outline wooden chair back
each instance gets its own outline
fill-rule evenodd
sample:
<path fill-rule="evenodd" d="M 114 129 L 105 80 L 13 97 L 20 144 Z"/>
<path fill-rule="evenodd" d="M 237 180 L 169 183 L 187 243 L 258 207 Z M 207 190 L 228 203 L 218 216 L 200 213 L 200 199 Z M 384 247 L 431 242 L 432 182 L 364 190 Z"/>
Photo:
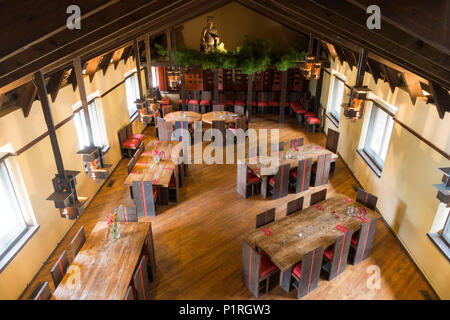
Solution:
<path fill-rule="evenodd" d="M 164 119 L 158 118 L 161 120 L 158 120 L 158 134 L 159 140 L 164 141 L 171 141 L 172 139 L 173 127 L 173 123 Z"/>
<path fill-rule="evenodd" d="M 152 227 L 150 224 L 149 230 L 147 236 L 145 240 L 145 244 L 146 256 L 148 257 L 147 262 L 149 274 L 151 280 L 154 280 L 156 275 L 156 261 L 155 254 L 153 237 L 152 232 Z"/>
<path fill-rule="evenodd" d="M 173 112 L 173 106 L 171 105 L 165 105 L 161 106 L 161 113 L 163 118 L 168 114 Z"/>
<path fill-rule="evenodd" d="M 338 153 L 337 152 L 339 137 L 340 133 L 339 132 L 329 128 L 327 134 L 326 144 L 325 148 L 328 150 L 329 150 L 334 153 Z"/>
<path fill-rule="evenodd" d="M 284 142 L 280 141 L 282 142 L 276 143 L 271 143 L 271 153 L 273 154 L 277 154 L 283 151 L 284 149 Z"/>
<path fill-rule="evenodd" d="M 275 208 L 273 208 L 256 215 L 256 228 L 258 228 L 274 221 L 275 221 Z"/>
<path fill-rule="evenodd" d="M 226 124 L 224 120 L 213 120 L 212 123 L 212 128 L 215 129 L 219 130 L 221 133 L 223 138 L 222 141 L 222 145 L 226 143 Z M 219 140 L 215 140 L 214 143 L 214 144 L 217 148 L 219 145 Z"/>
<path fill-rule="evenodd" d="M 173 201 L 178 202 L 179 200 L 179 192 L 180 186 L 179 188 L 180 183 L 179 176 L 179 166 L 175 166 L 172 176 L 174 178 L 175 182 L 175 186 L 169 186 L 169 197 L 171 197 Z"/>
<path fill-rule="evenodd" d="M 200 105 L 198 104 L 194 104 L 190 103 L 189 105 L 188 103 L 188 111 L 199 113 L 200 113 Z"/>
<path fill-rule="evenodd" d="M 57 287 L 63 278 L 66 272 L 67 272 L 67 268 L 69 267 L 69 263 L 66 251 L 64 250 L 50 271 L 54 283 L 54 287 L 57 288 Z"/>
<path fill-rule="evenodd" d="M 52 295 L 48 282 L 44 282 L 43 284 L 41 283 L 38 284 L 34 290 L 30 297 L 31 300 L 50 300 L 50 299 Z"/>
<path fill-rule="evenodd" d="M 84 227 L 82 226 L 72 240 L 70 244 L 71 245 L 72 255 L 74 259 L 86 241 L 86 237 Z"/>
<path fill-rule="evenodd" d="M 377 219 L 373 219 L 373 220 L 363 223 L 358 233 L 358 240 L 353 257 L 353 264 L 357 264 L 363 260 L 367 259 L 370 255 L 371 249 L 376 228 Z"/>
<path fill-rule="evenodd" d="M 298 163 L 297 168 L 293 170 L 297 170 L 297 179 L 295 185 L 295 193 L 298 193 L 303 192 L 309 189 L 311 176 L 312 162 L 312 158 L 308 158 L 308 159 L 299 160 Z"/>
<path fill-rule="evenodd" d="M 175 139 L 177 141 L 182 141 L 186 138 L 187 140 L 189 137 L 189 122 L 187 121 L 176 121 L 175 124 L 175 134 L 176 132 Z"/>
<path fill-rule="evenodd" d="M 377 198 L 377 197 L 371 194 L 360 188 L 357 191 L 356 203 L 357 202 L 363 204 L 363 205 L 372 210 L 376 210 Z"/>
<path fill-rule="evenodd" d="M 328 183 L 328 181 L 330 170 L 331 156 L 331 153 L 330 153 L 319 155 L 317 161 L 317 166 L 314 183 L 314 186 L 319 186 L 324 185 Z"/>
<path fill-rule="evenodd" d="M 133 276 L 133 284 L 136 291 L 137 296 L 137 300 L 150 300 L 150 287 L 148 275 L 148 268 L 146 260 L 144 256 L 143 256 L 140 261 Z"/>
<path fill-rule="evenodd" d="M 237 115 L 244 116 L 245 114 L 245 107 L 243 106 L 235 105 L 234 108 L 234 113 L 239 114 Z"/>
<path fill-rule="evenodd" d="M 225 106 L 221 104 L 217 104 L 213 105 L 213 111 L 217 112 L 218 111 L 225 111 Z"/>
<path fill-rule="evenodd" d="M 273 199 L 277 199 L 282 197 L 287 196 L 288 192 L 289 182 L 289 177 L 290 165 L 291 164 L 288 163 L 278 166 L 278 170 L 274 176 L 273 195 Z"/>
<path fill-rule="evenodd" d="M 133 199 L 136 207 L 137 215 L 139 217 L 156 216 L 153 194 L 153 186 L 152 181 L 133 181 L 132 184 Z"/>
<path fill-rule="evenodd" d="M 193 125 L 194 135 L 194 141 L 198 141 L 201 143 L 202 143 L 203 135 L 203 128 L 202 121 L 194 121 Z"/>
<path fill-rule="evenodd" d="M 303 205 L 304 197 L 300 197 L 298 198 L 288 202 L 287 205 L 286 216 L 299 211 L 303 209 Z"/>
<path fill-rule="evenodd" d="M 237 129 L 241 129 L 245 130 L 246 128 L 246 120 L 245 116 L 241 116 L 237 118 L 236 117 L 235 123 L 235 127 L 236 131 Z"/>
<path fill-rule="evenodd" d="M 206 100 L 210 101 L 211 99 L 211 91 L 203 91 L 201 97 L 202 100 Z"/>
<path fill-rule="evenodd" d="M 125 295 L 124 300 L 135 300 L 134 294 L 133 290 L 131 286 L 129 286 L 127 290 Z"/>
<path fill-rule="evenodd" d="M 119 207 L 115 207 L 113 211 L 118 213 L 118 221 L 121 222 L 137 222 L 138 220 L 137 211 L 135 207 L 121 207 L 123 208 L 122 212 L 119 212 Z"/>
<path fill-rule="evenodd" d="M 326 264 L 324 265 L 325 269 L 329 274 L 328 280 L 331 280 L 335 278 L 345 270 L 347 262 L 350 246 L 352 235 L 352 230 L 342 231 L 344 233 L 336 239 L 334 246 L 333 257 L 332 261 L 325 260 Z"/>
<path fill-rule="evenodd" d="M 320 202 L 326 200 L 327 190 L 328 189 L 324 189 L 324 190 L 319 191 L 311 194 L 310 199 L 310 206 L 311 206 Z"/>
<path fill-rule="evenodd" d="M 237 191 L 243 198 L 247 198 L 247 178 L 248 168 L 245 162 L 238 160 L 237 167 Z"/>
<path fill-rule="evenodd" d="M 294 148 L 303 146 L 304 142 L 304 138 L 298 138 L 290 140 L 290 148 L 294 149 Z"/>

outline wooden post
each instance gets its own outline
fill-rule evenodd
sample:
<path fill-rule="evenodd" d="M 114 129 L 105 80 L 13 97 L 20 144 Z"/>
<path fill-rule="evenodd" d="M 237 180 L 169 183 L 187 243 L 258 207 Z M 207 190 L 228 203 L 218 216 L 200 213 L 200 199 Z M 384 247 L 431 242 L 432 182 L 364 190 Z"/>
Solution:
<path fill-rule="evenodd" d="M 145 39 L 146 56 L 147 72 L 146 71 L 147 77 L 147 93 L 149 94 L 152 90 L 153 79 L 152 78 L 152 71 L 151 54 L 151 50 L 150 45 L 149 36 L 146 36 Z"/>
<path fill-rule="evenodd" d="M 166 37 L 167 47 L 169 59 L 169 65 L 171 66 L 173 65 L 172 56 L 172 43 L 171 30 L 170 28 L 166 30 Z"/>
<path fill-rule="evenodd" d="M 171 31 L 172 35 L 171 36 L 172 42 L 173 60 L 173 64 L 176 65 L 177 65 L 176 47 L 176 40 L 175 27 L 173 26 L 171 27 Z"/>
<path fill-rule="evenodd" d="M 248 82 L 247 101 L 247 116 L 248 122 L 251 122 L 252 105 L 253 87 L 253 83 L 254 75 L 253 73 L 249 75 L 248 76 Z"/>
<path fill-rule="evenodd" d="M 357 87 L 362 87 L 363 83 L 364 77 L 367 61 L 367 51 L 364 49 L 363 48 L 359 56 L 358 62 L 358 66 L 355 85 Z"/>
<path fill-rule="evenodd" d="M 144 98 L 142 81 L 141 72 L 140 56 L 138 40 L 136 38 L 134 41 L 134 51 L 136 66 L 138 81 L 140 99 L 142 99 Z"/>
<path fill-rule="evenodd" d="M 55 160 L 58 173 L 60 178 L 65 179 L 66 177 L 64 167 L 60 150 L 56 134 L 56 130 L 53 119 L 50 107 L 50 103 L 48 98 L 48 94 L 43 73 L 39 71 L 33 74 L 33 82 L 37 89 L 41 104 L 45 120 L 47 126 Z"/>
<path fill-rule="evenodd" d="M 80 57 L 73 59 L 74 70 L 78 87 L 81 102 L 88 134 L 89 146 L 93 146 L 94 144 L 93 136 L 88 107 L 86 90 L 83 76 L 82 71 L 81 58 Z"/>
<path fill-rule="evenodd" d="M 180 91 L 180 98 L 182 102 L 182 110 L 185 111 L 187 110 L 186 105 L 186 95 L 185 76 L 185 72 L 184 67 L 180 67 L 181 86 Z"/>
<path fill-rule="evenodd" d="M 323 77 L 324 69 L 322 65 L 320 72 L 320 75 L 318 80 L 317 81 L 316 85 L 315 100 L 315 106 L 314 106 L 316 113 L 318 116 L 322 115 L 321 118 L 321 128 L 323 129 L 324 124 L 324 120 L 323 113 L 319 114 L 320 107 L 321 91 L 322 93 Z"/>
<path fill-rule="evenodd" d="M 281 84 L 281 88 L 280 105 L 279 123 L 284 123 L 285 119 L 285 109 L 287 90 L 287 69 L 286 71 L 282 71 Z"/>

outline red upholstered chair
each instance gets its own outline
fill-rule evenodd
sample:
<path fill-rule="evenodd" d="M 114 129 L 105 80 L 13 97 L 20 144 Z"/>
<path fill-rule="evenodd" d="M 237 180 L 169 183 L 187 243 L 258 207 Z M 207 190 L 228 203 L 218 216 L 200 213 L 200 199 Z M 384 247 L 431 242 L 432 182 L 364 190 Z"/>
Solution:
<path fill-rule="evenodd" d="M 215 99 L 212 100 L 212 104 L 215 105 L 215 104 L 220 105 L 224 105 L 225 107 L 226 101 L 226 96 L 224 92 L 220 92 L 218 93 L 219 97 L 218 101 L 216 103 Z"/>
<path fill-rule="evenodd" d="M 263 290 L 267 293 L 271 288 L 271 279 L 277 279 L 279 269 L 273 264 L 268 256 L 263 252 L 259 252 L 254 248 L 250 247 L 246 241 L 243 241 L 242 250 L 242 278 L 245 285 L 257 299 Z"/>
<path fill-rule="evenodd" d="M 124 300 L 135 300 L 135 298 L 133 290 L 131 286 L 129 286 L 127 290 L 125 295 Z"/>
<path fill-rule="evenodd" d="M 168 188 L 169 194 L 169 200 L 171 201 L 178 202 L 179 200 L 179 181 L 178 166 L 175 166 L 175 168 L 170 180 Z"/>
<path fill-rule="evenodd" d="M 242 197 L 246 198 L 250 195 L 251 196 L 260 193 L 261 187 L 261 179 L 257 176 L 249 169 L 245 163 L 238 160 L 237 169 L 237 191 Z"/>
<path fill-rule="evenodd" d="M 331 153 L 326 153 L 328 154 L 323 154 L 318 156 L 317 158 L 317 162 L 312 166 L 311 175 L 311 181 L 312 183 L 315 187 L 327 184 L 329 176 L 331 159 Z"/>
<path fill-rule="evenodd" d="M 259 92 L 258 95 L 258 103 L 257 101 L 258 110 L 261 110 L 262 113 L 266 113 L 266 111 L 269 105 L 268 106 L 268 102 L 269 94 L 266 92 Z"/>
<path fill-rule="evenodd" d="M 293 288 L 297 288 L 298 291 L 297 296 L 298 299 L 304 296 L 317 288 L 319 280 L 324 249 L 323 246 L 321 246 L 307 253 L 303 256 L 302 261 L 286 271 L 282 272 L 280 276 L 280 285 L 285 291 L 289 292 Z"/>
<path fill-rule="evenodd" d="M 213 110 L 214 112 L 221 111 L 225 111 L 225 106 L 223 105 L 213 105 Z"/>
<path fill-rule="evenodd" d="M 208 112 L 211 107 L 211 92 L 209 91 L 203 91 L 202 93 L 202 97 L 200 103 L 201 114 L 202 113 L 204 113 Z"/>
<path fill-rule="evenodd" d="M 377 219 L 375 219 L 370 221 L 364 222 L 361 226 L 360 230 L 356 231 L 352 236 L 350 242 L 350 249 L 349 256 L 353 266 L 364 260 L 368 258 L 370 255 L 372 244 L 376 228 Z"/>
<path fill-rule="evenodd" d="M 289 180 L 290 164 L 288 163 L 279 166 L 276 174 L 269 179 L 268 188 L 268 193 L 271 194 L 274 200 L 288 195 L 289 184 Z"/>
<path fill-rule="evenodd" d="M 73 258 L 75 258 L 78 253 L 86 241 L 86 237 L 84 227 L 81 227 L 77 233 L 72 240 L 70 244 L 71 245 L 72 253 Z"/>
<path fill-rule="evenodd" d="M 182 99 L 179 99 L 178 104 L 181 109 L 182 103 Z M 185 104 L 187 105 L 189 101 L 189 99 L 185 99 Z"/>
<path fill-rule="evenodd" d="M 138 218 L 139 217 L 156 216 L 156 198 L 158 193 L 158 189 L 153 187 L 152 181 L 133 181 L 131 186 L 132 190 L 133 198 L 135 205 Z"/>
<path fill-rule="evenodd" d="M 159 140 L 164 141 L 172 141 L 173 129 L 173 122 L 167 121 L 166 120 L 161 118 L 157 118 L 157 128 L 158 136 Z"/>
<path fill-rule="evenodd" d="M 137 300 L 150 300 L 150 287 L 148 275 L 148 268 L 146 258 L 142 257 L 137 267 L 133 276 L 133 285 L 135 292 Z"/>
<path fill-rule="evenodd" d="M 161 101 L 161 105 L 169 105 L 170 103 L 170 99 L 168 98 L 162 98 Z"/>
<path fill-rule="evenodd" d="M 41 283 L 39 283 L 33 291 L 29 298 L 31 300 L 50 300 L 50 299 L 52 295 L 48 282 L 44 282 L 43 284 Z"/>
<path fill-rule="evenodd" d="M 358 190 L 357 188 L 357 193 L 356 202 L 362 204 L 368 208 L 372 210 L 376 210 L 377 198 L 377 197 L 371 194 L 360 188 Z"/>
<path fill-rule="evenodd" d="M 199 113 L 200 113 L 200 106 L 199 104 L 189 103 L 188 106 L 188 111 Z"/>
<path fill-rule="evenodd" d="M 298 160 L 298 164 L 296 168 L 291 169 L 290 174 L 290 188 L 294 190 L 295 193 L 303 192 L 309 189 L 311 176 L 312 158 L 307 158 L 309 159 Z"/>
<path fill-rule="evenodd" d="M 329 128 L 328 127 L 326 144 L 325 148 L 336 154 L 337 152 L 339 136 L 339 132 Z M 336 162 L 336 158 L 331 160 L 330 168 L 330 172 L 333 173 L 334 171 L 335 166 Z"/>
<path fill-rule="evenodd" d="M 324 189 L 322 190 L 311 194 L 310 198 L 310 202 L 309 206 L 312 206 L 322 201 L 326 200 L 327 190 L 328 189 Z"/>
<path fill-rule="evenodd" d="M 273 208 L 256 215 L 256 228 L 258 228 L 275 221 L 275 208 Z"/>
<path fill-rule="evenodd" d="M 352 238 L 352 231 L 338 225 L 337 229 L 339 229 L 343 234 L 337 238 L 334 244 L 325 249 L 323 257 L 322 269 L 324 269 L 328 274 L 328 280 L 332 280 L 342 273 L 345 269 L 347 264 L 347 260 L 350 246 L 350 242 Z"/>
<path fill-rule="evenodd" d="M 234 108 L 234 113 L 239 114 L 237 115 L 244 116 L 245 114 L 245 107 L 242 105 L 235 105 Z"/>
<path fill-rule="evenodd" d="M 308 117 L 306 118 L 307 126 L 307 131 L 310 132 L 318 132 L 320 128 L 321 121 L 319 118 L 315 117 Z"/>
<path fill-rule="evenodd" d="M 58 259 L 57 261 L 50 271 L 54 283 L 54 287 L 57 288 L 67 271 L 67 269 L 69 266 L 69 262 L 68 260 L 66 251 L 64 250 L 61 255 Z"/>
<path fill-rule="evenodd" d="M 288 202 L 287 205 L 286 216 L 299 211 L 303 209 L 303 207 L 304 197 L 300 197 L 298 198 Z"/>
<path fill-rule="evenodd" d="M 138 217 L 137 212 L 135 207 L 122 207 L 122 211 L 119 211 L 119 207 L 115 207 L 114 210 L 114 212 L 118 213 L 118 221 L 121 222 L 138 222 Z M 157 189 L 155 188 L 154 189 L 157 193 Z M 156 198 L 156 193 L 155 196 Z"/>

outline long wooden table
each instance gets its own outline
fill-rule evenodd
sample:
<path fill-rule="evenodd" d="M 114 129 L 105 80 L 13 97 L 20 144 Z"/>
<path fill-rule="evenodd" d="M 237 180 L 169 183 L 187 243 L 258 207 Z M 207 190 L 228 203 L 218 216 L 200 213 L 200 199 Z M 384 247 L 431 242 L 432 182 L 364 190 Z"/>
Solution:
<path fill-rule="evenodd" d="M 245 239 L 243 245 L 242 268 L 243 278 L 251 291 L 255 294 L 259 283 L 257 276 L 251 273 L 252 255 L 247 255 L 247 248 L 259 249 L 265 252 L 280 270 L 280 286 L 288 293 L 292 286 L 292 273 L 295 265 L 301 262 L 299 281 L 297 285 L 298 289 L 298 299 L 317 288 L 325 249 L 333 245 L 331 260 L 323 266 L 329 273 L 329 280 L 344 272 L 353 233 L 360 230 L 354 256 L 354 264 L 369 256 L 379 214 L 341 194 L 338 194 L 330 198 L 275 222 L 270 223 L 249 233 Z M 355 214 L 347 214 L 347 208 L 354 207 Z"/>
<path fill-rule="evenodd" d="M 331 153 L 331 160 L 338 159 L 338 155 L 331 152 L 323 147 L 316 144 L 309 144 L 303 146 L 290 149 L 291 158 L 287 159 L 287 148 L 278 154 L 263 156 L 248 158 L 244 160 L 247 166 L 256 176 L 260 177 L 262 181 L 261 186 L 261 194 L 265 199 L 267 196 L 268 178 L 276 173 L 278 166 L 274 163 L 278 162 L 281 165 L 288 163 L 290 164 L 290 169 L 297 168 L 298 166 L 298 161 L 311 158 L 313 163 L 316 162 L 318 157 L 325 154 Z"/>
<path fill-rule="evenodd" d="M 199 121 L 202 119 L 202 115 L 199 113 L 194 112 L 190 111 L 175 111 L 177 112 L 172 112 L 166 115 L 164 118 L 167 121 L 173 122 L 178 121 L 188 121 L 190 125 L 191 124 L 195 121 Z"/>
<path fill-rule="evenodd" d="M 171 177 L 177 163 L 182 155 L 182 142 L 176 141 L 169 141 L 151 140 L 146 146 L 143 153 L 136 163 L 131 173 L 127 177 L 123 183 L 127 185 L 132 185 L 133 181 L 152 181 L 153 185 L 164 187 L 168 187 Z M 159 152 L 164 152 L 165 155 L 158 164 L 154 164 L 154 153 L 156 149 Z"/>
<path fill-rule="evenodd" d="M 109 229 L 106 222 L 98 222 L 85 243 L 75 258 L 61 282 L 56 289 L 53 295 L 56 300 L 123 300 L 131 280 L 147 235 L 151 226 L 151 222 L 137 222 L 119 223 L 121 237 L 115 241 L 109 237 Z"/>
<path fill-rule="evenodd" d="M 238 114 L 227 111 L 215 111 L 207 113 L 206 113 L 202 115 L 202 121 L 208 124 L 212 124 L 213 121 L 218 121 L 222 120 L 226 122 L 227 124 L 236 121 Z"/>

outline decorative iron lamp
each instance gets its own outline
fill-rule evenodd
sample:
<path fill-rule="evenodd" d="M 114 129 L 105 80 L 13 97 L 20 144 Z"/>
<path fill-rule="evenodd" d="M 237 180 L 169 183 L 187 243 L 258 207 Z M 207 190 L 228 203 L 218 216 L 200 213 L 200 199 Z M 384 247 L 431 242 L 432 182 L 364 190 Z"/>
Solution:
<path fill-rule="evenodd" d="M 89 178 L 94 180 L 98 183 L 100 183 L 108 178 L 110 174 L 109 170 L 113 166 L 104 163 L 104 159 L 102 149 L 101 147 L 91 146 L 83 149 L 77 152 L 77 153 L 82 155 Z"/>
<path fill-rule="evenodd" d="M 181 79 L 179 67 L 175 66 L 170 66 L 172 67 L 167 68 L 167 73 L 168 85 L 170 89 L 171 90 L 175 91 L 179 91 L 181 87 Z"/>
<path fill-rule="evenodd" d="M 367 98 L 368 92 L 371 90 L 366 86 L 362 87 L 353 87 L 350 94 L 350 99 L 348 104 L 343 104 L 342 106 L 344 109 L 344 115 L 347 119 L 356 120 L 361 119 L 363 114 L 364 106 L 366 100 L 368 100 Z"/>
<path fill-rule="evenodd" d="M 88 198 L 84 197 L 78 197 L 76 187 L 76 176 L 81 172 L 77 171 L 64 170 L 65 177 L 61 177 L 60 175 L 56 174 L 52 181 L 55 192 L 50 195 L 47 199 L 48 200 L 54 201 L 55 205 L 60 211 L 61 217 L 68 218 L 72 220 L 76 219 L 84 212 L 86 203 Z"/>

